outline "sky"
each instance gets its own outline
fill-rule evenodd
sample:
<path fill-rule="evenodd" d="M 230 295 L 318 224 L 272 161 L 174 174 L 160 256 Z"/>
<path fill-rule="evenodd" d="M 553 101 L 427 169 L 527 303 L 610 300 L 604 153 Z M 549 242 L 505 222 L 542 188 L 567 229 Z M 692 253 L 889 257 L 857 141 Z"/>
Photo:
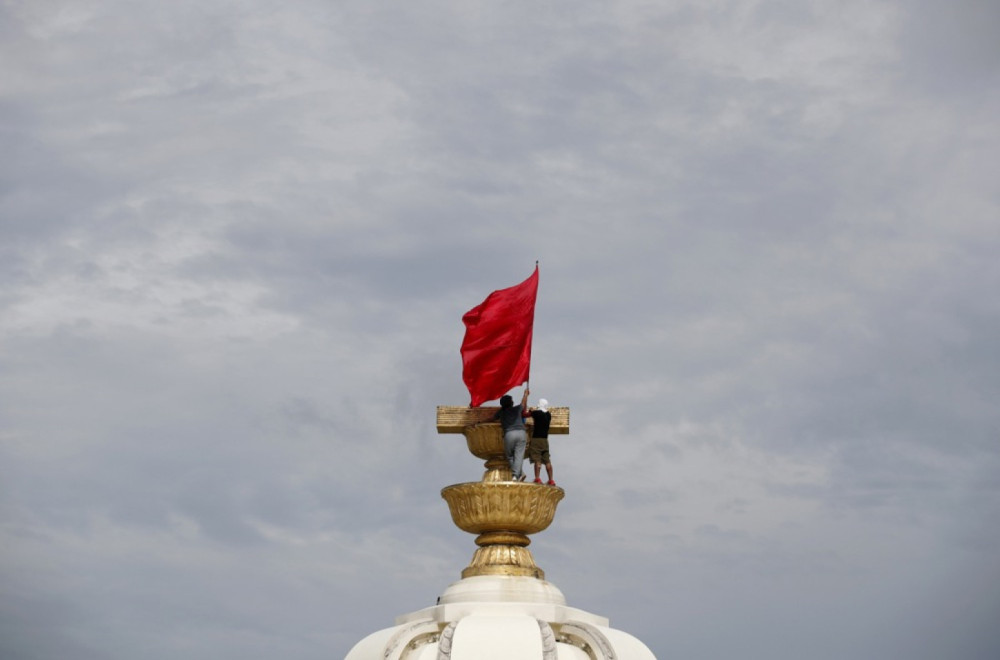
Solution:
<path fill-rule="evenodd" d="M 439 489 L 483 475 L 461 436 L 436 433 L 435 406 L 468 404 L 461 373 L 462 315 L 493 291 L 523 281 L 540 262 L 530 394 L 571 409 L 571 434 L 552 439 L 555 478 L 566 493 L 551 527 L 531 540 L 534 559 L 573 606 L 607 617 L 665 660 L 996 660 L 1000 653 L 1000 185 L 1000 4 L 983 0 L 780 0 L 620 1 L 2 0 L 0 12 L 0 657 L 11 660 L 324 659 L 343 657 L 362 637 L 434 602 L 472 558 L 474 538 L 453 526 Z"/>

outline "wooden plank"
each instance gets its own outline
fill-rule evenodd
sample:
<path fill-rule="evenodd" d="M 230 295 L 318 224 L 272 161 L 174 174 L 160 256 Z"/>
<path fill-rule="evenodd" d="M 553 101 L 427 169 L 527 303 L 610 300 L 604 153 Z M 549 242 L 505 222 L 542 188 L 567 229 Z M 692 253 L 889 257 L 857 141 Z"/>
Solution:
<path fill-rule="evenodd" d="M 478 423 L 491 421 L 498 410 L 499 406 L 490 406 L 473 408 L 460 406 L 437 406 L 437 429 L 439 433 L 462 433 L 464 427 Z M 569 434 L 569 421 L 570 411 L 569 407 L 550 407 L 552 417 L 549 434 Z M 526 420 L 528 427 L 532 426 L 530 418 Z"/>

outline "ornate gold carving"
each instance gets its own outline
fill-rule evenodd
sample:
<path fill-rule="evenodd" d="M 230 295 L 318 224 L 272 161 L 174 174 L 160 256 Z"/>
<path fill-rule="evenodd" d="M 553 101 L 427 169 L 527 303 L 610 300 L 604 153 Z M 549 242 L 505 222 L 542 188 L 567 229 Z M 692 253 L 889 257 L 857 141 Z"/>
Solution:
<path fill-rule="evenodd" d="M 503 434 L 499 423 L 493 422 L 464 427 L 463 432 L 466 438 L 469 451 L 474 455 L 485 460 L 498 457 L 504 458 Z"/>
<path fill-rule="evenodd" d="M 534 577 L 544 580 L 544 573 L 536 564 L 527 546 L 531 543 L 527 535 L 541 531 L 550 525 L 554 517 L 557 503 L 565 496 L 561 488 L 513 482 L 471 482 L 449 486 L 442 490 L 442 496 L 448 504 L 454 522 L 460 529 L 478 535 L 476 539 L 477 549 L 469 566 L 462 571 L 462 578 L 480 575 L 509 575 Z"/>
<path fill-rule="evenodd" d="M 525 546 L 530 545 L 530 539 L 524 534 L 515 532 L 501 531 L 486 532 L 478 536 L 475 540 L 476 545 L 481 546 L 498 545 L 502 544 L 506 545 Z"/>
<path fill-rule="evenodd" d="M 554 517 L 557 503 L 563 498 L 564 492 L 561 488 L 514 482 L 471 482 L 449 486 L 441 491 L 442 496 L 448 503 L 454 523 L 464 531 L 476 534 L 501 531 L 529 534 L 540 532 L 550 525 Z"/>
<path fill-rule="evenodd" d="M 505 455 L 501 428 L 498 423 L 483 423 L 467 427 L 463 430 L 470 453 L 484 460 L 486 469 L 482 480 L 489 482 L 511 481 L 512 475 L 510 465 Z"/>
<path fill-rule="evenodd" d="M 511 481 L 511 469 L 504 452 L 502 433 L 499 423 L 482 422 L 462 427 L 470 453 L 485 461 L 486 471 L 481 481 L 457 484 L 444 488 L 441 493 L 449 506 L 453 522 L 464 531 L 478 535 L 476 539 L 477 549 L 469 566 L 462 571 L 462 578 L 480 575 L 505 575 L 534 577 L 544 580 L 544 573 L 536 564 L 527 546 L 531 543 L 528 535 L 545 530 L 552 522 L 558 502 L 565 496 L 561 488 Z M 568 409 L 566 409 L 566 428 L 568 432 Z"/>
<path fill-rule="evenodd" d="M 491 545 L 478 548 L 475 552 L 469 566 L 462 571 L 463 578 L 481 575 L 505 575 L 535 577 L 539 579 L 544 579 L 544 573 L 535 563 L 530 551 L 522 547 L 507 545 Z"/>
<path fill-rule="evenodd" d="M 466 427 L 479 423 L 491 421 L 500 407 L 491 406 L 472 408 L 465 406 L 437 406 L 436 425 L 439 433 L 462 433 Z M 569 407 L 553 407 L 549 409 L 552 414 L 549 431 L 549 435 L 560 435 L 569 434 L 570 412 Z M 530 418 L 527 423 L 531 424 Z"/>

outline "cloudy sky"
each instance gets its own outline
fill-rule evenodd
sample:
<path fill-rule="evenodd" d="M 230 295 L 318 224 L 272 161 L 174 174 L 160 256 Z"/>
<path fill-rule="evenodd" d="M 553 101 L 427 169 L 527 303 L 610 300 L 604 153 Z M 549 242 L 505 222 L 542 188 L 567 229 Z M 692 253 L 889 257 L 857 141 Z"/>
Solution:
<path fill-rule="evenodd" d="M 533 556 L 571 603 L 641 638 L 662 660 L 995 660 L 1000 654 L 1000 185 L 1000 4 L 986 0 L 718 0 L 646 2 L 213 0 L 3 0 L 0 11 L 0 657 L 13 660 L 326 659 L 343 657 L 361 637 L 433 602 L 471 560 L 474 539 L 453 526 L 438 490 L 483 474 L 460 437 L 435 433 L 435 406 L 468 403 L 460 372 L 461 315 L 493 290 L 519 283 L 541 261 L 531 393 L 572 409 L 571 434 L 552 442 L 556 479 L 567 491 L 554 524 L 532 541 Z"/>

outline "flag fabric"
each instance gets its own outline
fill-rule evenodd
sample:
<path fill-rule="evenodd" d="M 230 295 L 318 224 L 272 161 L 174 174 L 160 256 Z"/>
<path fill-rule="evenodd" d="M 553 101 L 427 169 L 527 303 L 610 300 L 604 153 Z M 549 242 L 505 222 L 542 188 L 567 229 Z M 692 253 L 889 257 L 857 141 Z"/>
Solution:
<path fill-rule="evenodd" d="M 523 282 L 513 287 L 494 291 L 479 305 L 468 311 L 462 318 L 466 331 L 461 350 L 463 365 L 463 379 L 471 395 L 470 406 L 475 407 L 485 402 L 498 399 L 514 387 L 529 380 L 534 313 L 538 282 L 538 268 L 537 263 L 533 274 Z"/>

